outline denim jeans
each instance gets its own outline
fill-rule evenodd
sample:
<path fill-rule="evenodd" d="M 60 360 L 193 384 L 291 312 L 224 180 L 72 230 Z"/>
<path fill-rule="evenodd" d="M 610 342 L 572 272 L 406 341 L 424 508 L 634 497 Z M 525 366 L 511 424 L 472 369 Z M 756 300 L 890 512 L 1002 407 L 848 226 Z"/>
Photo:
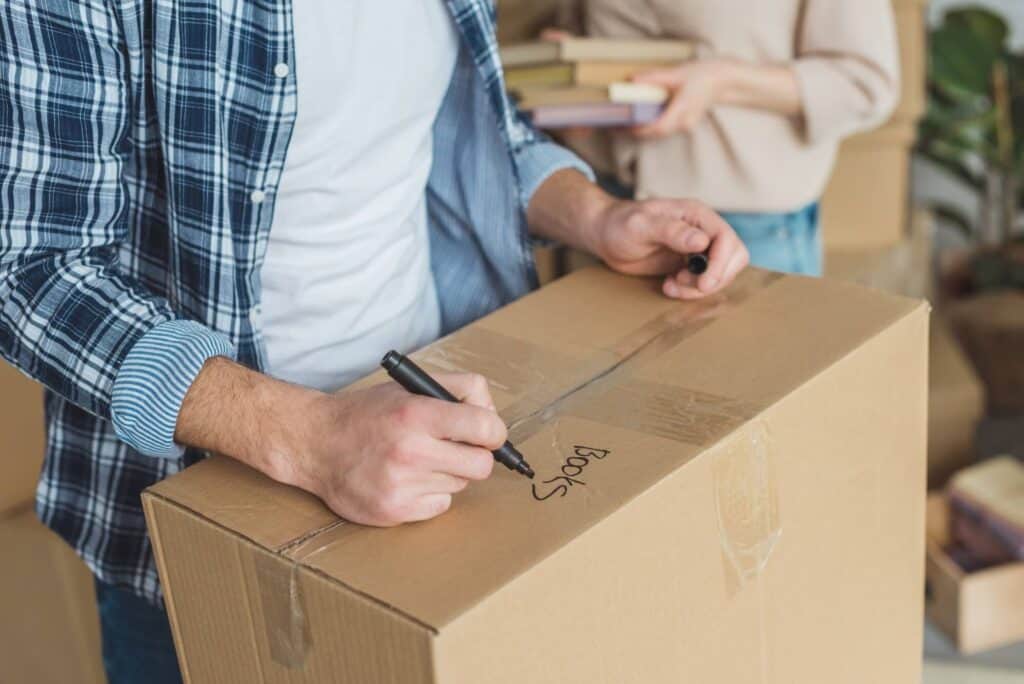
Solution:
<path fill-rule="evenodd" d="M 734 228 L 749 250 L 752 265 L 772 270 L 808 275 L 820 276 L 822 269 L 822 247 L 818 215 L 818 203 L 812 203 L 799 210 L 787 213 L 751 213 L 729 212 L 722 213 L 723 218 Z"/>
<path fill-rule="evenodd" d="M 128 591 L 97 581 L 95 585 L 100 618 L 103 647 L 103 660 L 109 684 L 181 684 L 182 680 L 166 612 Z"/>

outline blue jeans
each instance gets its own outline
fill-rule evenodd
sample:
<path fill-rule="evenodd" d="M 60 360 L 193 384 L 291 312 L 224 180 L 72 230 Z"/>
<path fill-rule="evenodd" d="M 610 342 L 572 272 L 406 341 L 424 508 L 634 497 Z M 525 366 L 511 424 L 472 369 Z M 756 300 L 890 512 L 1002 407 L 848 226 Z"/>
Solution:
<path fill-rule="evenodd" d="M 95 585 L 100 618 L 103 647 L 103 660 L 109 684 L 181 684 L 182 680 L 166 611 L 152 605 L 128 591 L 97 581 Z"/>
<path fill-rule="evenodd" d="M 793 212 L 771 214 L 730 212 L 722 213 L 723 218 L 734 228 L 749 250 L 752 265 L 772 270 L 799 274 L 820 276 L 822 271 L 822 247 L 818 215 L 818 203 L 813 203 Z"/>

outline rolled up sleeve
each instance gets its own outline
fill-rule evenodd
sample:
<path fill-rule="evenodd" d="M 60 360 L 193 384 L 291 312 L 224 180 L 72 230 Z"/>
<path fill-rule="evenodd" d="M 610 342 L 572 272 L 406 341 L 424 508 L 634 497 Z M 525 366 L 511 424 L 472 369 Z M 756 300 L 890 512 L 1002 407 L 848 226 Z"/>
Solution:
<path fill-rule="evenodd" d="M 514 154 L 514 159 L 520 184 L 520 201 L 525 210 L 536 191 L 548 177 L 559 170 L 568 169 L 577 170 L 593 181 L 595 177 L 591 167 L 571 151 L 551 141 L 542 140 L 521 146 Z"/>
<path fill-rule="evenodd" d="M 236 357 L 236 350 L 226 336 L 196 322 L 184 320 L 172 320 L 153 327 L 133 345 L 117 373 L 112 389 L 111 420 L 119 438 L 146 456 L 161 458 L 179 458 L 185 449 L 174 441 L 177 419 L 186 393 L 207 360 L 215 356 Z"/>
<path fill-rule="evenodd" d="M 801 91 L 804 114 L 804 132 L 809 143 L 835 140 L 880 124 L 891 114 L 898 100 L 899 88 L 899 66 L 898 47 L 891 0 L 810 0 L 806 6 L 798 40 L 798 56 L 793 65 Z"/>

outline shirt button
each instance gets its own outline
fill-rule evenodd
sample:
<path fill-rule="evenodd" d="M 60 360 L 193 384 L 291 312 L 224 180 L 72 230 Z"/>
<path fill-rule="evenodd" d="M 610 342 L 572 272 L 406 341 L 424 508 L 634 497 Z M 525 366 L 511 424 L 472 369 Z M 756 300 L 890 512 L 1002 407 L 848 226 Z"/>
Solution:
<path fill-rule="evenodd" d="M 255 204 L 259 204 L 263 202 L 266 198 L 266 193 L 261 190 L 255 190 L 250 194 L 250 198 L 251 202 Z"/>
<path fill-rule="evenodd" d="M 289 75 L 290 71 L 288 64 L 282 62 L 275 65 L 274 70 L 275 76 L 282 79 L 287 77 Z"/>

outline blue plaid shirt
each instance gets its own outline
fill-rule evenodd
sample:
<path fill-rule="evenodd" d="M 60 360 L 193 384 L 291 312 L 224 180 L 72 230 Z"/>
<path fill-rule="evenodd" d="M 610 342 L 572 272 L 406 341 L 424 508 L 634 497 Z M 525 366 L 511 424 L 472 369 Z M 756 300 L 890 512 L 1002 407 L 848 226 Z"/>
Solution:
<path fill-rule="evenodd" d="M 4 0 L 0 16 L 0 354 L 46 387 L 48 448 L 36 499 L 39 517 L 75 547 L 100 579 L 158 601 L 161 593 L 140 504 L 140 491 L 203 457 L 174 445 L 174 425 L 184 394 L 207 358 L 227 354 L 256 369 L 266 364 L 259 331 L 260 269 L 272 223 L 274 200 L 294 124 L 301 74 L 276 66 L 294 64 L 290 1 L 144 0 Z M 427 190 L 432 259 L 446 332 L 526 292 L 535 282 L 523 209 L 539 184 L 557 168 L 587 169 L 580 161 L 524 125 L 505 97 L 495 40 L 493 6 L 485 0 L 446 0 L 462 36 L 459 60 L 434 129 L 435 160 Z"/>

